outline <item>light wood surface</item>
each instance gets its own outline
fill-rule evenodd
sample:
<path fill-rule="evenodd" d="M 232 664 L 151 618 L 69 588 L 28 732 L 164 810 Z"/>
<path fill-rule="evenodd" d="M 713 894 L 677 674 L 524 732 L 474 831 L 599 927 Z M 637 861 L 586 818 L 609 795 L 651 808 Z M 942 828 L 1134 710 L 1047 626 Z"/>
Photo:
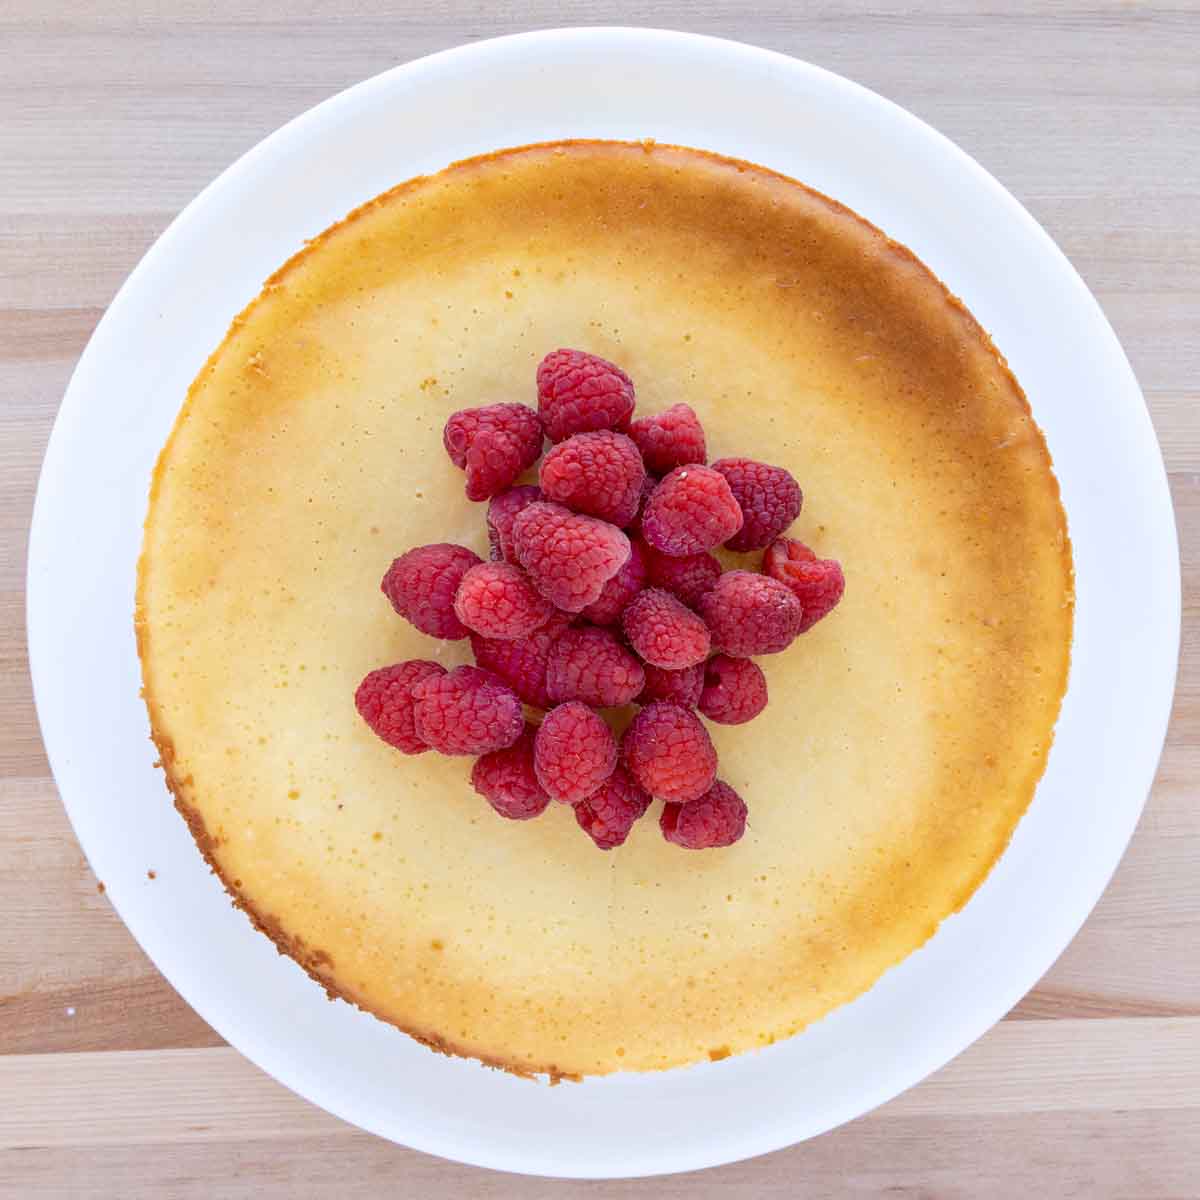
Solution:
<path fill-rule="evenodd" d="M 1200 7 L 1194 3 L 877 3 L 739 4 L 544 0 L 490 6 L 449 0 L 419 6 L 339 0 L 324 3 L 62 3 L 8 0 L 0 10 L 0 856 L 0 1196 L 460 1196 L 1014 1196 L 1200 1196 L 1200 462 Z M 1184 640 L 1177 702 L 1161 769 L 1140 828 L 1104 899 L 1064 956 L 1000 1026 L 929 1081 L 861 1120 L 807 1144 L 743 1164 L 668 1180 L 579 1185 L 525 1180 L 448 1164 L 359 1133 L 291 1095 L 229 1049 L 160 978 L 100 894 L 60 806 L 39 740 L 26 669 L 22 594 L 27 524 L 42 451 L 71 368 L 115 289 L 172 216 L 223 167 L 282 122 L 332 92 L 398 62 L 462 42 L 513 30 L 574 23 L 635 23 L 706 31 L 770 46 L 822 64 L 883 92 L 950 135 L 999 177 L 1051 232 L 1100 298 L 1143 384 L 1171 476 L 1184 564 Z"/>

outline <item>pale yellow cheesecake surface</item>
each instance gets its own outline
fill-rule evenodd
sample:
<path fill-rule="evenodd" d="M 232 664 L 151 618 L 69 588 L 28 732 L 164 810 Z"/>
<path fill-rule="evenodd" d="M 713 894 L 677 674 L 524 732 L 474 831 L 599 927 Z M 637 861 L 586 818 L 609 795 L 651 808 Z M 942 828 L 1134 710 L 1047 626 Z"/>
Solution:
<path fill-rule="evenodd" d="M 570 143 L 502 152 L 400 185 L 314 240 L 268 282 L 197 377 L 155 474 L 139 577 L 137 627 L 149 716 L 170 787 L 204 854 L 250 917 L 329 990 L 434 1046 L 519 1071 L 570 1075 L 664 1068 L 747 1050 L 789 1036 L 869 987 L 966 901 L 1005 847 L 1042 773 L 1067 675 L 1072 621 L 1071 548 L 1048 453 L 1020 388 L 975 320 L 910 253 L 839 205 L 765 169 L 691 150 L 646 144 Z M 806 504 L 791 533 L 845 565 L 843 604 L 784 653 L 762 659 L 772 703 L 753 723 L 711 728 L 725 778 L 749 804 L 748 833 L 732 848 L 689 853 L 660 837 L 657 803 L 619 850 L 599 852 L 562 805 L 527 823 L 501 820 L 469 786 L 470 759 L 402 755 L 377 739 L 354 711 L 353 690 L 370 669 L 415 656 L 467 662 L 470 644 L 434 642 L 395 615 L 378 586 L 391 559 L 416 544 L 459 540 L 486 555 L 483 506 L 471 504 L 441 445 L 441 425 L 454 409 L 497 401 L 535 402 L 535 364 L 560 345 L 590 350 L 618 362 L 636 381 L 639 415 L 688 401 L 706 427 L 710 459 L 739 454 L 783 465 L 801 482 Z"/>

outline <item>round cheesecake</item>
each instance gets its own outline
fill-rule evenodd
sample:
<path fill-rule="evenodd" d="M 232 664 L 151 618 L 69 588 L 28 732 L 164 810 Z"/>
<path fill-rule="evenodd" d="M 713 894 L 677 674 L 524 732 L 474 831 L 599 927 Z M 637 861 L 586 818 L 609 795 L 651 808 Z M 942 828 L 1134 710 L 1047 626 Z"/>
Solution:
<path fill-rule="evenodd" d="M 910 252 L 836 202 L 760 167 L 679 146 L 569 141 L 502 151 L 399 185 L 317 237 L 268 281 L 196 378 L 154 476 L 139 573 L 136 624 L 150 725 L 174 799 L 208 861 L 252 921 L 328 990 L 436 1048 L 521 1072 L 568 1076 L 666 1068 L 745 1051 L 791 1035 L 867 989 L 965 903 L 1006 846 L 1042 774 L 1066 680 L 1073 615 L 1070 545 L 1048 452 L 1019 386 L 979 324 Z M 747 834 L 733 847 L 691 853 L 662 839 L 655 805 L 618 850 L 600 853 L 561 804 L 529 822 L 503 821 L 469 785 L 470 759 L 403 755 L 374 736 L 355 711 L 354 690 L 367 671 L 408 658 L 469 662 L 469 642 L 435 642 L 396 616 L 378 585 L 391 560 L 413 546 L 449 540 L 487 554 L 483 516 L 441 448 L 441 426 L 454 409 L 501 401 L 536 403 L 534 371 L 543 354 L 565 345 L 615 360 L 637 383 L 637 416 L 687 401 L 706 427 L 710 460 L 737 454 L 785 466 L 805 489 L 805 507 L 789 533 L 844 565 L 843 603 L 783 653 L 762 658 L 771 704 L 749 725 L 711 728 L 723 777 L 749 805 Z M 757 570 L 760 555 L 727 558 Z"/>

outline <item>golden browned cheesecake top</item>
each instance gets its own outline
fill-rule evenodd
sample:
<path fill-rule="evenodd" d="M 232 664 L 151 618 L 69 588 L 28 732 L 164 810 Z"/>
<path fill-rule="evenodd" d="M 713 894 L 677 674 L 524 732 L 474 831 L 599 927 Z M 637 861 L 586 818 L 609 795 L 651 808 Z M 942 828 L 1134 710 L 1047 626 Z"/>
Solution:
<path fill-rule="evenodd" d="M 680 147 L 571 141 L 500 152 L 398 186 L 309 243 L 240 316 L 195 382 L 155 474 L 139 577 L 137 623 L 147 705 L 171 788 L 204 854 L 255 921 L 329 989 L 433 1045 L 518 1070 L 578 1074 L 668 1067 L 745 1050 L 788 1036 L 870 986 L 967 900 L 1008 842 L 1043 769 L 1068 669 L 1072 614 L 1071 552 L 1049 456 L 1020 389 L 983 330 L 915 257 L 839 204 L 763 168 Z M 378 586 L 390 559 L 419 543 L 459 540 L 486 554 L 482 515 L 441 449 L 440 427 L 453 409 L 507 399 L 535 403 L 534 366 L 554 347 L 577 346 L 617 361 L 637 382 L 639 414 L 687 401 L 702 418 L 712 459 L 737 453 L 786 466 L 807 498 L 792 533 L 846 568 L 843 604 L 783 654 L 763 659 L 772 703 L 748 726 L 712 728 L 724 777 L 750 806 L 747 836 L 724 851 L 684 852 L 659 836 L 656 805 L 619 850 L 599 853 L 562 805 L 529 822 L 503 822 L 469 786 L 470 760 L 404 756 L 375 739 L 354 710 L 353 689 L 369 669 L 411 657 L 467 662 L 469 644 L 432 642 L 394 615 Z"/>

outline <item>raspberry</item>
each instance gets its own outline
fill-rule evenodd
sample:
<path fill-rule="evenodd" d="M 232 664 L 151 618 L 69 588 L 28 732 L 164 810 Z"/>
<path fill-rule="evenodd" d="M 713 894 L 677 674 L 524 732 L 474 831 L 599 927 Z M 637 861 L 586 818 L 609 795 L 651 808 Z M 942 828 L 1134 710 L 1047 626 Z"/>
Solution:
<path fill-rule="evenodd" d="M 782 651 L 791 643 L 799 631 L 803 616 L 802 605 L 786 586 L 767 576 L 745 571 L 726 571 L 700 602 L 699 611 L 711 631 L 713 646 L 731 656 L 745 657 Z"/>
<path fill-rule="evenodd" d="M 724 458 L 713 464 L 713 468 L 725 477 L 744 517 L 742 529 L 727 542 L 728 549 L 741 552 L 760 549 L 766 546 L 796 519 L 802 507 L 802 492 L 793 476 L 785 469 L 745 458 Z"/>
<path fill-rule="evenodd" d="M 742 526 L 742 514 L 724 476 L 711 468 L 699 465 L 677 467 L 667 475 L 651 495 L 642 514 L 642 536 L 654 548 L 673 556 L 689 555 L 709 550 L 731 538 Z"/>
<path fill-rule="evenodd" d="M 521 734 L 524 723 L 520 702 L 514 692 L 489 673 L 474 667 L 460 667 L 449 673 L 429 676 L 412 686 L 415 733 L 431 747 L 446 755 L 480 755 L 512 745 Z"/>
<path fill-rule="evenodd" d="M 608 625 L 616 622 L 627 605 L 642 589 L 646 580 L 646 549 L 640 541 L 631 541 L 631 554 L 623 566 L 605 585 L 598 599 L 583 609 L 580 615 L 594 625 Z"/>
<path fill-rule="evenodd" d="M 704 664 L 699 663 L 689 667 L 673 671 L 647 664 L 644 669 L 645 685 L 637 700 L 643 706 L 655 701 L 666 701 L 690 708 L 697 706 L 704 686 L 705 673 Z"/>
<path fill-rule="evenodd" d="M 554 703 L 576 700 L 595 707 L 613 707 L 626 704 L 641 692 L 645 682 L 643 667 L 610 630 L 586 626 L 566 630 L 555 642 L 548 657 L 546 673 L 546 692 Z"/>
<path fill-rule="evenodd" d="M 574 810 L 578 823 L 600 849 L 607 850 L 620 845 L 625 841 L 633 826 L 649 807 L 650 798 L 636 783 L 624 768 L 618 766 L 606 782 L 590 797 L 576 804 Z"/>
<path fill-rule="evenodd" d="M 432 661 L 411 660 L 370 672 L 360 684 L 355 694 L 355 707 L 371 729 L 384 741 L 407 754 L 416 755 L 429 748 L 414 730 L 412 686 L 428 677 L 444 674 L 444 668 Z"/>
<path fill-rule="evenodd" d="M 542 498 L 541 489 L 535 485 L 521 485 L 500 493 L 490 500 L 486 517 L 492 560 L 517 562 L 512 541 L 511 528 L 517 514 L 530 504 Z"/>
<path fill-rule="evenodd" d="M 768 697 L 766 679 L 758 665 L 748 658 L 732 658 L 719 653 L 707 663 L 705 670 L 705 682 L 698 706 L 702 714 L 718 724 L 737 725 L 747 722 L 757 716 L 767 705 Z"/>
<path fill-rule="evenodd" d="M 596 518 L 574 513 L 556 504 L 538 502 L 529 505 L 519 513 L 512 526 L 513 541 L 521 564 L 529 574 L 536 588 L 557 607 L 569 612 L 578 612 L 598 599 L 605 585 L 627 560 L 631 552 L 628 537 L 617 528 Z"/>
<path fill-rule="evenodd" d="M 641 418 L 631 423 L 628 433 L 642 454 L 647 471 L 663 476 L 676 467 L 689 464 L 703 464 L 706 459 L 706 445 L 704 431 L 693 409 L 685 403 L 678 403 L 661 413 Z"/>
<path fill-rule="evenodd" d="M 447 420 L 443 433 L 444 446 L 454 465 L 467 470 L 466 493 L 469 499 L 477 501 L 489 498 L 509 487 L 518 476 L 535 462 L 541 453 L 543 436 L 539 417 L 531 408 L 514 402 L 458 411 Z"/>
<path fill-rule="evenodd" d="M 533 764 L 533 751 L 536 726 L 526 723 L 523 733 L 511 747 L 490 752 L 477 759 L 471 773 L 471 782 L 476 791 L 485 798 L 499 815 L 508 819 L 523 820 L 538 816 L 549 804 L 549 797 L 538 783 Z"/>
<path fill-rule="evenodd" d="M 841 564 L 835 559 L 818 559 L 813 551 L 797 540 L 789 538 L 778 538 L 764 554 L 763 569 L 766 574 L 786 585 L 799 600 L 803 609 L 803 617 L 799 629 L 800 634 L 805 632 L 830 612 L 839 602 L 844 592 L 845 582 Z"/>
<path fill-rule="evenodd" d="M 381 588 L 396 611 L 421 631 L 432 636 L 449 640 L 458 640 L 467 636 L 468 630 L 454 613 L 454 599 L 462 578 L 469 569 L 482 561 L 474 552 L 461 546 L 439 543 L 412 549 L 394 561 L 382 580 Z"/>
<path fill-rule="evenodd" d="M 703 849 L 729 846 L 742 838 L 745 829 L 747 809 L 743 800 L 727 783 L 717 780 L 703 796 L 687 804 L 666 804 L 660 817 L 660 827 L 667 841 L 688 849 Z"/>
<path fill-rule="evenodd" d="M 592 795 L 612 774 L 617 764 L 617 747 L 609 727 L 596 712 L 583 703 L 573 701 L 558 706 L 547 714 L 535 737 L 534 762 L 536 775 L 543 788 L 552 798 L 565 803 L 574 804 Z"/>
<path fill-rule="evenodd" d="M 621 743 L 622 758 L 635 780 L 650 794 L 674 803 L 687 803 L 704 794 L 712 786 L 717 766 L 717 755 L 706 729 L 690 710 L 673 703 L 655 702 L 640 710 L 626 730 Z"/>
<path fill-rule="evenodd" d="M 638 449 L 628 437 L 610 429 L 573 435 L 552 448 L 543 459 L 540 469 L 540 482 L 544 498 L 623 527 L 632 521 L 638 509 L 645 472 Z"/>
<path fill-rule="evenodd" d="M 443 443 L 448 455 L 455 466 L 465 470 L 469 448 L 480 431 L 499 428 L 511 432 L 528 427 L 528 417 L 534 413 L 528 406 L 516 403 L 504 403 L 460 410 L 453 413 L 445 423 L 443 431 Z"/>
<path fill-rule="evenodd" d="M 722 571 L 721 563 L 712 555 L 706 552 L 681 556 L 667 555 L 648 547 L 646 551 L 646 574 L 650 585 L 668 591 L 689 607 L 696 607 L 700 599 L 716 582 Z"/>
<path fill-rule="evenodd" d="M 555 444 L 576 433 L 623 427 L 628 422 L 635 404 L 634 388 L 631 380 L 618 366 L 602 358 L 578 350 L 560 349 L 546 355 L 537 370 L 538 408 L 547 436 Z"/>
<path fill-rule="evenodd" d="M 703 620 L 668 592 L 654 587 L 642 591 L 626 608 L 622 616 L 622 624 L 629 643 L 645 662 L 670 670 L 678 670 L 702 662 L 708 655 L 710 648 L 710 633 Z"/>
<path fill-rule="evenodd" d="M 508 640 L 526 637 L 546 622 L 552 614 L 554 608 L 533 586 L 523 571 L 509 563 L 487 562 L 471 567 L 462 578 L 454 602 L 454 613 L 467 628 L 486 637 Z"/>
<path fill-rule="evenodd" d="M 514 691 L 521 700 L 535 707 L 545 709 L 551 706 L 546 690 L 546 666 L 551 647 L 564 630 L 570 625 L 571 619 L 567 614 L 555 613 L 546 624 L 525 638 L 516 640 L 500 640 L 471 635 L 471 644 L 478 665 L 491 672 Z"/>

